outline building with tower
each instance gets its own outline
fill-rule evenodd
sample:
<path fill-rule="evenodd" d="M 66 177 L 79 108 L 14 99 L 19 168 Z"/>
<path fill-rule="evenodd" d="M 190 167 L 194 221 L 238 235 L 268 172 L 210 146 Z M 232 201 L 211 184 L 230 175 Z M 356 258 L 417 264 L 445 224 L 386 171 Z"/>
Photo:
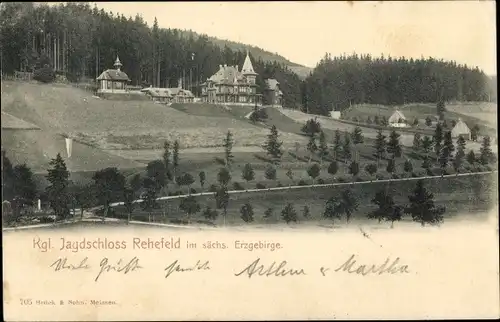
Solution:
<path fill-rule="evenodd" d="M 97 93 L 126 93 L 128 83 L 131 81 L 126 73 L 121 70 L 122 65 L 120 61 L 118 55 L 114 64 L 115 69 L 110 69 L 106 70 L 97 77 L 98 87 Z"/>
<path fill-rule="evenodd" d="M 248 51 L 241 71 L 238 66 L 219 65 L 219 70 L 201 85 L 201 91 L 202 101 L 207 103 L 224 104 L 252 105 L 261 104 L 260 96 L 257 92 L 256 78 L 258 74 L 254 70 Z"/>

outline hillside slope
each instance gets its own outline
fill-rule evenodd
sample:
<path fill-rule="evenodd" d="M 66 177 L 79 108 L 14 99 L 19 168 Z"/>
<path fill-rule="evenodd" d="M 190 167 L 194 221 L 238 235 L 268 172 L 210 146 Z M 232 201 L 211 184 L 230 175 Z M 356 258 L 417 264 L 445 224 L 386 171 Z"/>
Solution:
<path fill-rule="evenodd" d="M 95 98 L 89 93 L 68 85 L 10 82 L 4 81 L 2 85 L 2 113 L 9 113 L 11 124 L 33 124 L 39 131 L 14 130 L 2 131 L 2 145 L 11 155 L 15 163 L 27 163 L 37 169 L 46 169 L 49 160 L 59 153 L 66 156 L 64 136 L 69 136 L 74 139 L 72 165 L 75 171 L 93 170 L 108 166 L 118 166 L 124 168 L 136 167 L 143 165 L 126 159 L 120 151 L 147 151 L 161 149 L 165 140 L 179 140 L 180 149 L 220 147 L 228 130 L 232 131 L 236 149 L 248 147 L 261 147 L 268 135 L 267 125 L 254 124 L 245 117 L 253 108 L 237 106 L 229 108 L 207 104 L 175 104 L 171 107 L 149 101 L 112 101 Z M 286 147 L 304 139 L 297 132 L 297 124 L 289 118 L 288 122 L 280 121 L 280 135 Z M 282 128 L 287 124 L 288 128 Z"/>

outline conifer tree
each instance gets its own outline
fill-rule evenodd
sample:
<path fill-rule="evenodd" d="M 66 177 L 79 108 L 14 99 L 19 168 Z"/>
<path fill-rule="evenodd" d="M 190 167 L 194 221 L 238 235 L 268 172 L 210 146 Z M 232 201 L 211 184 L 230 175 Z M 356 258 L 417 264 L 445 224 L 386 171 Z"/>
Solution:
<path fill-rule="evenodd" d="M 351 141 L 350 136 L 348 132 L 345 132 L 344 139 L 343 148 L 342 146 L 344 161 L 346 163 L 352 158 L 351 145 Z"/>
<path fill-rule="evenodd" d="M 472 165 L 474 165 L 476 162 L 476 158 L 475 154 L 473 150 L 470 150 L 468 154 L 467 155 L 467 162 Z"/>
<path fill-rule="evenodd" d="M 333 220 L 335 218 L 339 218 L 343 215 L 345 215 L 348 224 L 354 211 L 358 210 L 359 202 L 355 194 L 349 189 L 347 189 L 342 192 L 340 196 L 330 198 L 327 202 L 325 209 L 324 216 L 325 218 L 329 218 Z"/>
<path fill-rule="evenodd" d="M 181 201 L 179 208 L 180 210 L 184 211 L 187 217 L 187 223 L 190 224 L 191 216 L 197 213 L 201 210 L 201 206 L 200 205 L 197 201 L 195 197 L 191 196 L 186 197 L 188 198 L 183 198 Z"/>
<path fill-rule="evenodd" d="M 466 141 L 465 140 L 463 136 L 459 136 L 457 140 L 457 151 L 455 156 L 457 157 L 457 156 L 462 159 L 465 158 Z"/>
<path fill-rule="evenodd" d="M 365 170 L 371 177 L 371 181 L 373 181 L 373 176 L 377 171 L 378 169 L 377 164 L 373 163 L 372 163 L 365 165 Z"/>
<path fill-rule="evenodd" d="M 170 143 L 167 139 L 164 143 L 164 148 L 163 159 L 164 167 L 166 171 L 166 179 L 167 181 L 171 181 L 173 180 L 170 161 L 171 156 L 170 147 Z M 167 186 L 168 182 L 165 182 L 165 186 Z"/>
<path fill-rule="evenodd" d="M 352 176 L 354 181 L 354 177 L 356 177 L 359 173 L 360 170 L 359 163 L 355 162 L 357 161 L 352 161 L 350 165 L 349 166 L 349 172 Z"/>
<path fill-rule="evenodd" d="M 389 141 L 387 145 L 387 152 L 391 154 L 392 154 L 392 158 L 396 158 L 401 157 L 402 151 L 401 145 L 400 142 L 400 134 L 394 130 L 390 132 Z"/>
<path fill-rule="evenodd" d="M 491 139 L 488 135 L 483 138 L 483 141 L 480 149 L 480 153 L 479 160 L 481 164 L 486 165 L 493 161 L 493 153 L 491 149 Z"/>
<path fill-rule="evenodd" d="M 253 221 L 254 220 L 253 216 L 254 216 L 253 208 L 249 203 L 245 203 L 241 208 L 240 211 L 242 220 L 247 223 L 249 223 Z"/>
<path fill-rule="evenodd" d="M 421 147 L 425 157 L 429 157 L 429 155 L 432 150 L 433 142 L 431 138 L 427 136 L 426 136 L 422 139 L 422 143 Z"/>
<path fill-rule="evenodd" d="M 229 204 L 229 194 L 226 186 L 222 185 L 217 188 L 215 195 L 216 205 L 217 209 L 223 209 L 223 222 L 224 226 L 226 224 L 227 214 L 227 208 Z"/>
<path fill-rule="evenodd" d="M 153 210 L 159 207 L 159 206 L 156 200 L 157 196 L 157 187 L 153 179 L 149 177 L 146 177 L 143 182 L 145 193 L 143 198 L 143 202 L 141 204 L 142 209 L 148 213 L 148 221 L 151 222 Z"/>
<path fill-rule="evenodd" d="M 202 189 L 204 189 L 204 185 L 206 181 L 206 175 L 204 171 L 200 171 L 202 172 L 199 172 L 199 178 L 200 184 Z"/>
<path fill-rule="evenodd" d="M 422 143 L 421 137 L 419 133 L 415 133 L 414 135 L 413 144 L 412 148 L 413 148 L 414 153 L 418 154 L 420 152 Z"/>
<path fill-rule="evenodd" d="M 316 162 L 315 164 L 311 165 L 307 170 L 308 175 L 310 176 L 312 180 L 312 184 L 314 184 L 316 178 L 319 176 L 321 168 L 320 167 Z"/>
<path fill-rule="evenodd" d="M 271 156 L 273 158 L 273 162 L 278 163 L 279 163 L 283 153 L 282 149 L 281 149 L 283 142 L 279 141 L 278 138 L 278 131 L 275 125 L 273 125 L 270 130 L 270 134 L 268 135 L 266 143 L 265 142 L 264 148 L 267 152 L 267 154 Z"/>
<path fill-rule="evenodd" d="M 68 206 L 70 199 L 68 187 L 69 187 L 69 172 L 66 167 L 66 165 L 59 152 L 54 159 L 49 162 L 50 168 L 48 170 L 47 180 L 49 181 L 50 185 L 46 188 L 49 204 L 57 218 L 66 218 L 69 214 L 69 206 Z"/>
<path fill-rule="evenodd" d="M 269 180 L 276 180 L 277 173 L 276 168 L 271 165 L 269 165 L 266 167 L 265 174 L 265 178 Z"/>
<path fill-rule="evenodd" d="M 342 150 L 341 135 L 339 130 L 336 130 L 334 136 L 333 149 L 334 159 L 338 160 L 339 157 Z"/>
<path fill-rule="evenodd" d="M 337 174 L 338 170 L 338 162 L 334 160 L 329 165 L 327 170 L 330 175 L 335 176 Z"/>
<path fill-rule="evenodd" d="M 441 153 L 442 144 L 443 138 L 443 132 L 442 125 L 439 123 L 437 123 L 435 131 L 433 138 L 434 150 L 436 154 L 436 160 L 438 160 Z"/>
<path fill-rule="evenodd" d="M 291 181 L 289 185 L 290 188 L 292 183 L 293 182 L 294 176 L 294 174 L 292 170 L 290 169 L 288 169 L 286 173 L 286 175 L 290 180 Z"/>
<path fill-rule="evenodd" d="M 310 217 L 311 216 L 309 207 L 306 204 L 303 208 L 303 216 L 305 219 L 309 219 Z"/>
<path fill-rule="evenodd" d="M 404 164 L 404 171 L 408 173 L 411 173 L 413 170 L 413 165 L 409 159 L 407 159 Z"/>
<path fill-rule="evenodd" d="M 387 148 L 386 136 L 382 134 L 382 130 L 380 130 L 377 132 L 377 136 L 375 140 L 375 150 L 377 158 L 377 165 L 379 165 L 380 159 L 384 157 L 385 156 L 386 146 Z"/>
<path fill-rule="evenodd" d="M 388 162 L 386 169 L 387 172 L 391 174 L 394 173 L 395 169 L 395 160 L 393 159 L 389 159 Z"/>
<path fill-rule="evenodd" d="M 328 156 L 328 147 L 327 147 L 325 134 L 322 130 L 320 133 L 319 140 L 319 145 L 318 147 L 320 159 L 320 164 L 322 164 L 324 158 Z"/>
<path fill-rule="evenodd" d="M 378 208 L 368 214 L 367 218 L 378 220 L 379 224 L 383 220 L 391 221 L 391 229 L 395 220 L 401 220 L 401 207 L 396 206 L 392 195 L 387 192 L 385 188 L 376 193 L 374 198 L 370 201 L 378 207 Z"/>
<path fill-rule="evenodd" d="M 440 165 L 442 169 L 446 168 L 455 149 L 451 135 L 451 131 L 450 133 L 449 131 L 445 133 L 444 138 L 443 146 L 441 150 L 441 153 L 439 159 Z"/>
<path fill-rule="evenodd" d="M 297 222 L 297 218 L 298 218 L 296 211 L 294 208 L 293 204 L 289 203 L 288 203 L 282 211 L 281 214 L 283 220 L 288 224 L 293 221 L 293 222 Z"/>
<path fill-rule="evenodd" d="M 242 177 L 247 183 L 255 179 L 255 173 L 251 165 L 252 164 L 246 163 L 242 171 Z"/>
<path fill-rule="evenodd" d="M 217 179 L 220 185 L 227 187 L 227 186 L 231 179 L 231 173 L 225 168 L 220 168 L 217 177 Z"/>
<path fill-rule="evenodd" d="M 233 135 L 229 129 L 224 140 L 223 144 L 225 156 L 225 163 L 228 168 L 231 169 L 231 164 L 232 166 L 234 156 L 232 154 L 232 148 L 234 143 L 233 139 Z"/>
<path fill-rule="evenodd" d="M 353 144 L 356 145 L 360 144 L 364 142 L 364 138 L 362 133 L 362 129 L 359 127 L 355 127 L 351 135 L 352 136 Z"/>
<path fill-rule="evenodd" d="M 316 143 L 315 138 L 314 136 L 310 136 L 309 139 L 307 146 L 307 150 L 308 150 L 310 154 L 308 163 L 310 163 L 312 159 L 313 154 L 318 150 Z"/>
<path fill-rule="evenodd" d="M 415 188 L 412 195 L 408 196 L 410 204 L 405 208 L 405 213 L 410 214 L 415 222 L 420 222 L 423 227 L 425 224 L 429 224 L 433 225 L 443 223 L 443 215 L 445 211 L 445 207 L 436 207 L 434 204 L 434 197 L 432 193 L 427 190 L 424 186 L 423 180 L 418 180 Z"/>
<path fill-rule="evenodd" d="M 179 148 L 180 148 L 178 140 L 175 140 L 173 148 L 172 162 L 173 168 L 173 180 L 176 181 L 176 176 L 179 164 Z"/>

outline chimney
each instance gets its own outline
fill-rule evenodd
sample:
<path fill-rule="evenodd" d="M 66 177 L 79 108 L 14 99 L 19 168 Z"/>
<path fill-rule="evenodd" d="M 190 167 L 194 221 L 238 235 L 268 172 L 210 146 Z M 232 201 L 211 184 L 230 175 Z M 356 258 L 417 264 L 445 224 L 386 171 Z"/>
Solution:
<path fill-rule="evenodd" d="M 221 65 L 219 65 L 219 67 L 221 70 L 223 66 Z"/>

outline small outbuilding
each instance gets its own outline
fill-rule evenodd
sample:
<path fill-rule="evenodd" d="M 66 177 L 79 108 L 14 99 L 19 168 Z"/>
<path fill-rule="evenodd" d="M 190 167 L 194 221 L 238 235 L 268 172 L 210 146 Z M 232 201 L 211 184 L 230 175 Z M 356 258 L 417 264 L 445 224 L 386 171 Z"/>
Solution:
<path fill-rule="evenodd" d="M 471 131 L 467 125 L 460 119 L 458 121 L 451 131 L 451 134 L 453 138 L 457 138 L 461 136 L 468 140 L 472 139 L 471 138 Z"/>
<path fill-rule="evenodd" d="M 121 70 L 122 65 L 118 57 L 117 57 L 114 65 L 115 69 L 108 69 L 101 73 L 97 79 L 98 85 L 99 83 L 98 93 L 125 93 L 127 89 L 127 84 L 131 81 L 126 73 Z"/>
<path fill-rule="evenodd" d="M 389 118 L 388 120 L 389 126 L 394 127 L 406 127 L 407 125 L 407 120 L 403 113 L 398 110 L 396 110 Z"/>

